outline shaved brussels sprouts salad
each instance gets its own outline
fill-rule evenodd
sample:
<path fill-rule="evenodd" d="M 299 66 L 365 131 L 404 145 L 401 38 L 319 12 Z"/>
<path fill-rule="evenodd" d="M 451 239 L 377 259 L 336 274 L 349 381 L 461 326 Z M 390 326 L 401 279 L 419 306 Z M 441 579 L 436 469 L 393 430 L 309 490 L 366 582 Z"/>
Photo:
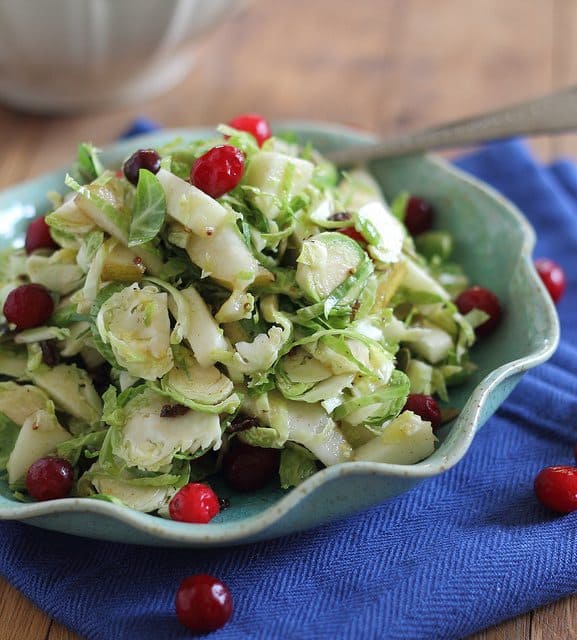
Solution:
<path fill-rule="evenodd" d="M 372 176 L 361 168 L 340 173 L 311 146 L 299 146 L 289 135 L 258 138 L 248 132 L 221 125 L 211 140 L 176 140 L 158 149 L 139 149 L 119 167 L 103 168 L 97 149 L 82 143 L 61 195 L 51 194 L 51 213 L 30 223 L 25 247 L 1 255 L 1 301 L 4 315 L 0 343 L 0 468 L 17 500 L 43 499 L 65 495 L 98 497 L 170 518 L 169 503 L 182 487 L 222 475 L 234 490 L 255 490 L 273 480 L 285 489 L 297 485 L 322 467 L 355 460 L 413 465 L 434 451 L 438 407 L 429 415 L 414 398 L 434 396 L 448 402 L 447 386 L 463 381 L 473 368 L 468 355 L 478 328 L 490 315 L 478 308 L 462 314 L 454 300 L 469 284 L 460 267 L 450 261 L 451 237 L 442 231 L 426 230 L 413 237 L 404 223 L 410 195 L 403 192 L 388 204 Z M 61 461 L 68 482 L 63 493 L 37 491 L 38 483 L 54 488 L 59 483 L 34 465 L 47 459 Z"/>

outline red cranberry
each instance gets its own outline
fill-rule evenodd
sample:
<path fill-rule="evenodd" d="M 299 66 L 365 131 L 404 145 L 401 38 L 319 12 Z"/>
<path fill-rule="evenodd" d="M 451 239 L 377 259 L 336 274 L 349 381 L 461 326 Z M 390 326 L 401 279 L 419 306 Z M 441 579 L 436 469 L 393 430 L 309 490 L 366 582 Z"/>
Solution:
<path fill-rule="evenodd" d="M 57 249 L 58 246 L 53 239 L 50 233 L 50 229 L 44 217 L 38 217 L 30 223 L 26 231 L 25 246 L 26 253 L 29 254 L 38 249 Z"/>
<path fill-rule="evenodd" d="M 213 198 L 218 198 L 235 188 L 242 178 L 244 171 L 244 154 L 238 149 L 230 145 L 217 145 L 198 158 L 192 165 L 190 176 L 190 180 L 192 184 Z"/>
<path fill-rule="evenodd" d="M 64 498 L 69 495 L 73 485 L 74 479 L 74 471 L 72 466 L 66 459 L 54 457 L 45 457 L 37 460 L 32 464 L 28 470 L 26 478 L 26 488 L 30 496 L 36 500 L 41 501 Z"/>
<path fill-rule="evenodd" d="M 494 330 L 498 325 L 500 321 L 502 313 L 499 300 L 493 292 L 483 287 L 475 286 L 462 292 L 456 299 L 456 304 L 460 313 L 465 314 L 474 309 L 478 309 L 488 314 L 489 318 L 475 329 L 477 336 L 485 336 Z"/>
<path fill-rule="evenodd" d="M 223 471 L 224 479 L 230 487 L 238 491 L 248 492 L 258 490 L 266 486 L 278 473 L 280 458 L 279 449 L 254 447 L 239 441 L 225 455 L 223 459 Z"/>
<path fill-rule="evenodd" d="M 431 229 L 434 215 L 434 210 L 431 204 L 425 200 L 411 195 L 406 204 L 404 223 L 409 232 L 413 237 Z"/>
<path fill-rule="evenodd" d="M 159 154 L 154 149 L 140 149 L 133 153 L 125 162 L 123 166 L 123 172 L 127 180 L 136 186 L 138 182 L 139 170 L 142 169 L 146 169 L 155 174 L 159 171 L 161 159 Z"/>
<path fill-rule="evenodd" d="M 565 274 L 562 268 L 552 260 L 545 258 L 540 258 L 535 261 L 535 267 L 550 295 L 554 302 L 557 302 L 562 296 L 565 290 L 566 284 Z"/>
<path fill-rule="evenodd" d="M 172 519 L 177 521 L 203 524 L 208 522 L 218 514 L 220 509 L 218 498 L 212 489 L 208 485 L 201 483 L 189 483 L 180 489 L 172 498 L 169 503 L 169 512 Z"/>
<path fill-rule="evenodd" d="M 364 246 L 367 244 L 365 239 L 360 232 L 359 232 L 353 227 L 345 227 L 337 230 L 341 233 L 347 236 Z"/>
<path fill-rule="evenodd" d="M 253 134 L 260 148 L 264 142 L 272 136 L 271 131 L 268 123 L 261 115 L 251 113 L 237 116 L 227 123 L 235 129 Z"/>
<path fill-rule="evenodd" d="M 216 630 L 224 626 L 231 616 L 233 609 L 232 597 L 228 588 L 223 582 L 212 576 L 205 574 L 197 574 L 185 578 L 179 586 L 176 597 L 176 613 L 180 623 L 196 634 L 208 633 Z"/>
<path fill-rule="evenodd" d="M 442 418 L 440 409 L 436 401 L 432 396 L 424 394 L 418 394 L 409 394 L 403 410 L 408 410 L 420 416 L 422 419 L 430 422 L 434 431 L 436 429 L 441 425 Z"/>
<path fill-rule="evenodd" d="M 568 466 L 551 466 L 543 469 L 539 472 L 534 481 L 534 490 L 537 497 L 543 505 L 552 510 L 561 513 L 568 513 L 577 510 L 577 468 Z"/>
<path fill-rule="evenodd" d="M 18 330 L 27 329 L 43 325 L 49 319 L 53 312 L 54 308 L 54 303 L 50 294 L 46 288 L 39 284 L 24 284 L 10 291 L 5 301 L 3 308 L 3 312 L 8 322 L 14 324 Z"/>

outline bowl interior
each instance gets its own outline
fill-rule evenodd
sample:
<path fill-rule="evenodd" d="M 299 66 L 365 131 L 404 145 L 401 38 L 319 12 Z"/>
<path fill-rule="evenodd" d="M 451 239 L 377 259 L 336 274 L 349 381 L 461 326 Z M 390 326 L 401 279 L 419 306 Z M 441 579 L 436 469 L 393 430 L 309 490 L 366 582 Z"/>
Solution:
<path fill-rule="evenodd" d="M 334 468 L 324 470 L 288 495 L 277 487 L 249 495 L 231 495 L 231 506 L 200 531 L 198 525 L 182 529 L 182 524 L 132 512 L 129 527 L 148 528 L 148 539 L 157 540 L 169 534 L 186 543 L 218 543 L 231 534 L 236 542 L 246 539 L 243 528 L 248 525 L 277 534 L 321 523 L 333 517 L 352 512 L 406 490 L 420 478 L 436 474 L 455 463 L 464 455 L 474 433 L 495 410 L 512 389 L 524 371 L 544 360 L 553 352 L 558 339 L 558 326 L 554 308 L 532 266 L 530 254 L 535 236 L 527 221 L 506 201 L 490 189 L 433 157 L 411 156 L 372 163 L 371 168 L 389 200 L 403 190 L 430 200 L 437 212 L 436 227 L 450 231 L 455 239 L 455 260 L 463 265 L 472 282 L 495 290 L 504 307 L 504 320 L 496 332 L 474 348 L 472 356 L 477 365 L 476 373 L 464 385 L 450 389 L 451 405 L 462 409 L 462 414 L 441 432 L 441 446 L 429 459 L 411 467 L 370 463 L 348 463 L 343 474 Z M 0 517 L 24 518 L 41 515 L 36 524 L 64 531 L 122 540 L 128 536 L 117 521 L 122 507 L 99 503 L 98 510 L 110 517 L 108 524 L 118 530 L 109 535 L 99 529 L 92 514 L 81 511 L 88 501 L 69 501 L 65 511 L 61 500 L 35 511 L 37 505 L 17 505 L 7 498 L 6 486 L 0 484 Z M 22 246 L 24 231 L 31 218 L 46 211 L 49 205 L 46 195 L 49 191 L 62 189 L 65 171 L 58 171 L 0 193 L 0 248 Z M 341 127 L 288 122 L 276 130 L 290 130 L 323 151 L 371 141 L 371 137 Z M 103 154 L 104 162 L 111 165 L 119 163 L 136 148 L 161 144 L 177 136 L 200 137 L 212 135 L 214 130 L 170 130 L 119 143 Z M 367 495 L 363 501 L 343 483 L 356 481 Z M 310 501 L 313 495 L 333 497 L 336 507 L 329 506 L 330 500 Z M 294 514 L 280 527 L 274 527 L 290 513 Z"/>

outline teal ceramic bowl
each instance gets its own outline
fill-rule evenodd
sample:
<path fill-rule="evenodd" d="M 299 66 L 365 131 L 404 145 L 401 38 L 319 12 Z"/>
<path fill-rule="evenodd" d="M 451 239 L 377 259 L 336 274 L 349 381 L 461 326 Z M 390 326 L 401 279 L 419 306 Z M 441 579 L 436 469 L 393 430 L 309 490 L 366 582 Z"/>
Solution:
<path fill-rule="evenodd" d="M 248 495 L 230 495 L 232 505 L 207 525 L 174 522 L 98 500 L 73 498 L 48 502 L 23 504 L 10 500 L 5 486 L 0 486 L 0 519 L 17 519 L 38 527 L 86 537 L 139 544 L 186 547 L 216 547 L 268 539 L 322 524 L 385 501 L 404 492 L 425 479 L 445 472 L 464 457 L 478 429 L 489 419 L 527 370 L 549 359 L 556 347 L 560 333 L 555 309 L 533 266 L 531 255 L 535 233 L 519 211 L 495 191 L 433 156 L 413 156 L 375 162 L 370 166 L 388 198 L 403 190 L 416 193 L 432 202 L 438 213 L 437 226 L 453 233 L 456 247 L 455 259 L 463 265 L 473 282 L 494 290 L 504 304 L 504 319 L 498 330 L 473 349 L 478 369 L 466 385 L 452 390 L 451 404 L 461 409 L 461 415 L 443 429 L 438 449 L 426 460 L 411 466 L 363 462 L 344 463 L 322 470 L 288 493 L 275 488 Z M 64 169 L 16 186 L 0 194 L 1 246 L 22 246 L 24 230 L 31 218 L 47 210 L 46 192 L 62 189 Z M 310 142 L 324 152 L 373 140 L 370 136 L 339 126 L 298 122 L 279 125 L 276 130 L 294 130 L 301 140 Z M 138 147 L 159 145 L 177 136 L 198 137 L 212 135 L 213 131 L 195 129 L 165 131 L 114 145 L 104 152 L 105 163 L 118 163 Z"/>

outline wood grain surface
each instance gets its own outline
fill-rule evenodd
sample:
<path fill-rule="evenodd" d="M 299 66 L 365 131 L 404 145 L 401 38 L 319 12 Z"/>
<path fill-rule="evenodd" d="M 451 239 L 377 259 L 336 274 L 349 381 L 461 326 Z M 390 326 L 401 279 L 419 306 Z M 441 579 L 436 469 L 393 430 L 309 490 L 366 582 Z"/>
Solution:
<path fill-rule="evenodd" d="M 145 103 L 98 112 L 48 117 L 18 113 L 0 106 L 0 188 L 68 163 L 79 140 L 88 140 L 99 146 L 112 142 L 137 115 L 144 115 L 167 127 L 215 124 L 242 112 L 259 111 L 272 120 L 301 118 L 342 122 L 385 134 L 434 124 L 527 99 L 577 81 L 577 0 L 308 0 L 276 1 L 254 0 L 240 14 L 206 38 L 198 50 L 196 68 L 181 85 L 165 95 Z M 577 596 L 557 602 L 474 635 L 467 640 L 570 640 L 577 637 Z M 34 607 L 15 589 L 0 578 L 0 640 L 73 640 L 77 637 Z M 545 160 L 562 155 L 577 159 L 577 135 L 566 135 L 551 139 L 542 138 L 531 141 L 536 154 Z"/>

